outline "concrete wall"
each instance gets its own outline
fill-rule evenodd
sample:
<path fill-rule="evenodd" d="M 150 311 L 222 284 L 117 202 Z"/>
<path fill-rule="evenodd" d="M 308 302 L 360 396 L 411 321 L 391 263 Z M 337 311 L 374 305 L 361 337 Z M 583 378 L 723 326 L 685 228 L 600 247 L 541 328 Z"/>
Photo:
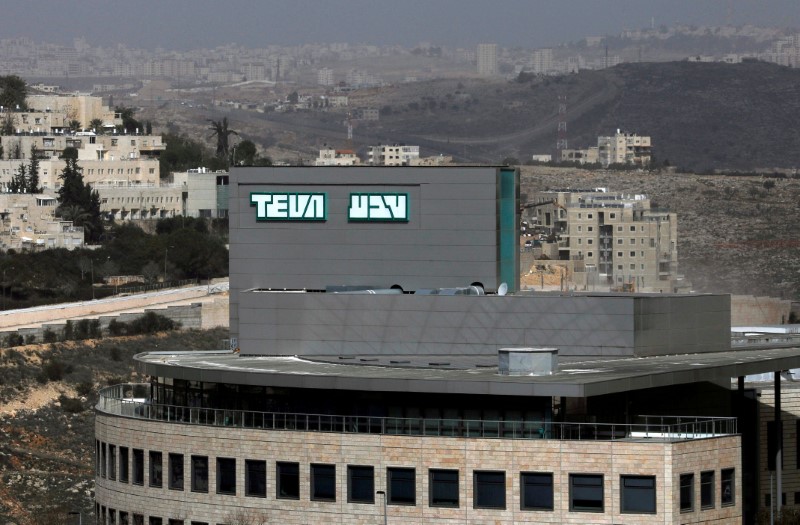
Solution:
<path fill-rule="evenodd" d="M 791 311 L 791 301 L 773 297 L 761 297 L 746 295 L 731 295 L 731 326 L 750 326 L 784 324 L 789 322 L 789 315 Z"/>
<path fill-rule="evenodd" d="M 347 465 L 373 465 L 375 490 L 386 490 L 386 467 L 413 467 L 416 471 L 416 506 L 388 505 L 388 519 L 390 523 L 463 524 L 547 523 L 572 524 L 636 524 L 741 523 L 740 466 L 739 460 L 740 440 L 738 436 L 709 439 L 674 444 L 655 442 L 474 439 L 323 433 L 222 428 L 151 422 L 98 414 L 96 421 L 96 438 L 105 443 L 145 450 L 145 478 L 143 487 L 97 477 L 96 500 L 99 505 L 131 513 L 162 517 L 165 523 L 169 518 L 212 523 L 231 523 L 230 516 L 235 511 L 262 513 L 269 523 L 296 524 L 320 523 L 381 524 L 383 509 L 379 494 L 373 504 L 347 503 Z M 622 514 L 620 510 L 620 475 L 656 476 L 656 514 Z M 569 512 L 569 473 L 592 473 L 604 475 L 604 512 Z M 520 511 L 520 471 L 553 472 L 554 511 Z M 473 504 L 473 472 L 477 470 L 504 470 L 506 477 L 506 509 L 474 509 Z M 459 470 L 459 508 L 430 508 L 428 496 L 428 471 L 431 467 Z M 336 465 L 336 502 L 310 501 L 310 463 L 323 463 Z M 292 461 L 300 464 L 300 500 L 276 499 L 275 461 Z M 258 459 L 267 461 L 267 498 L 244 496 L 244 459 Z M 236 458 L 237 495 L 219 495 L 215 493 L 216 457 Z M 190 455 L 209 456 L 209 493 L 190 492 Z M 696 472 L 696 511 L 689 513 L 679 512 L 679 475 L 685 472 Z M 699 471 L 716 471 L 716 507 L 704 511 L 699 509 Z M 736 505 L 721 508 L 718 498 L 721 468 L 736 468 Z M 168 490 L 166 461 L 169 452 L 184 454 L 184 491 Z M 149 488 L 148 450 L 162 451 L 164 459 L 164 488 Z"/>
<path fill-rule="evenodd" d="M 730 344 L 729 317 L 730 308 L 727 295 L 663 296 L 545 294 L 496 296 L 366 295 L 351 295 L 316 293 L 244 292 L 240 296 L 239 346 L 243 354 L 276 355 L 342 355 L 346 354 L 389 355 L 427 354 L 434 355 L 496 355 L 498 348 L 533 346 L 558 347 L 560 355 L 653 355 L 727 350 Z"/>

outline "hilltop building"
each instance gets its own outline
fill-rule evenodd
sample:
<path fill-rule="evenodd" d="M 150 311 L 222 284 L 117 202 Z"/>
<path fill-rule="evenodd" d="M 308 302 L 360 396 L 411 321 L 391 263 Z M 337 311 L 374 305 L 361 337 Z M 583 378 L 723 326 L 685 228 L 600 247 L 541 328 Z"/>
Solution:
<path fill-rule="evenodd" d="M 367 152 L 368 158 L 367 163 L 371 165 L 390 166 L 409 166 L 414 160 L 419 159 L 419 146 L 405 145 L 382 145 L 369 147 Z"/>
<path fill-rule="evenodd" d="M 72 222 L 58 219 L 54 214 L 57 204 L 56 198 L 42 194 L 16 194 L 0 193 L 0 250 L 29 250 L 55 248 L 73 249 L 84 246 L 84 232 L 82 227 L 74 226 Z"/>
<path fill-rule="evenodd" d="M 230 350 L 211 352 L 160 351 L 136 355 L 136 364 L 146 383 L 113 385 L 100 391 L 96 421 L 96 511 L 102 523 L 228 523 L 238 515 L 285 523 L 498 523 L 736 523 L 750 510 L 759 487 L 742 484 L 760 471 L 752 441 L 758 409 L 742 389 L 731 391 L 731 378 L 800 366 L 796 349 L 770 347 L 731 349 L 729 295 L 537 293 L 519 292 L 520 172 L 509 168 L 459 166 L 443 168 L 318 167 L 234 168 L 230 188 Z"/>
<path fill-rule="evenodd" d="M 639 166 L 646 166 L 650 164 L 651 156 L 651 138 L 648 136 L 640 136 L 634 133 L 621 132 L 618 128 L 613 136 L 599 136 L 597 144 L 598 148 L 598 160 L 603 166 L 607 167 L 612 164 L 631 164 Z"/>
<path fill-rule="evenodd" d="M 361 163 L 360 159 L 353 150 L 347 149 L 322 148 L 315 162 L 315 166 L 353 166 L 360 165 Z"/>
<path fill-rule="evenodd" d="M 498 62 L 497 57 L 498 51 L 496 43 L 483 43 L 477 45 L 477 71 L 479 75 L 486 76 L 496 76 L 498 73 Z"/>
<path fill-rule="evenodd" d="M 609 192 L 604 188 L 544 191 L 531 195 L 526 205 L 532 225 L 551 241 L 549 245 L 545 243 L 542 249 L 549 257 L 567 266 L 569 277 L 563 289 L 614 290 L 668 292 L 689 291 L 689 285 L 678 272 L 677 239 L 677 214 L 652 208 L 647 195 L 631 195 Z"/>
<path fill-rule="evenodd" d="M 560 160 L 563 162 L 576 162 L 580 164 L 597 164 L 599 161 L 599 151 L 598 147 L 591 147 L 584 149 L 561 149 L 561 156 Z"/>

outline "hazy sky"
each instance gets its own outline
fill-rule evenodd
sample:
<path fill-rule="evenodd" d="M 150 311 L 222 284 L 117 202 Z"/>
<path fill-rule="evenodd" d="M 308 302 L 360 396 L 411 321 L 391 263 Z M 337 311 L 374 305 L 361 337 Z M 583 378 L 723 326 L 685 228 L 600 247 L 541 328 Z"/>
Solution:
<path fill-rule="evenodd" d="M 445 45 L 472 46 L 479 42 L 496 42 L 503 46 L 544 47 L 593 35 L 615 34 L 622 30 L 647 27 L 654 16 L 656 25 L 682 23 L 699 25 L 750 24 L 766 26 L 800 27 L 800 8 L 797 0 L 217 0 L 0 0 L 0 38 L 26 36 L 41 41 L 69 44 L 74 37 L 85 36 L 90 44 L 104 46 L 123 43 L 130 47 L 180 49 L 204 48 L 232 42 L 249 47 L 318 42 L 339 42 L 413 45 L 422 41 Z"/>

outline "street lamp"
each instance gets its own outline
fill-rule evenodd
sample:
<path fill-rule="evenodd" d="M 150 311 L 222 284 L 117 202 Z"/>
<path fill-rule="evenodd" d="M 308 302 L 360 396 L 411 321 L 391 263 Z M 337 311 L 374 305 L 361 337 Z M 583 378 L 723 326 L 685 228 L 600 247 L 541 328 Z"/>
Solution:
<path fill-rule="evenodd" d="M 387 499 L 386 492 L 382 490 L 380 490 L 375 493 L 383 497 L 383 509 L 384 525 L 388 525 L 387 506 Z"/>

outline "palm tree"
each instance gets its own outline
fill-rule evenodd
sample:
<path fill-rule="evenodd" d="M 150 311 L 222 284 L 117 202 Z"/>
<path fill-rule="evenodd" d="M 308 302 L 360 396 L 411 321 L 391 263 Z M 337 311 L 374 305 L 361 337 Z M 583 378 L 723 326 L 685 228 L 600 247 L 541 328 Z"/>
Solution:
<path fill-rule="evenodd" d="M 90 129 L 94 130 L 96 134 L 102 134 L 104 130 L 103 127 L 103 123 L 102 119 L 96 118 L 91 120 L 89 125 Z"/>
<path fill-rule="evenodd" d="M 229 149 L 229 135 L 240 135 L 236 131 L 229 129 L 229 125 L 227 117 L 225 117 L 220 121 L 208 120 L 211 124 L 210 129 L 213 131 L 209 138 L 216 136 L 217 143 L 216 152 L 216 156 L 224 159 L 228 159 Z"/>

